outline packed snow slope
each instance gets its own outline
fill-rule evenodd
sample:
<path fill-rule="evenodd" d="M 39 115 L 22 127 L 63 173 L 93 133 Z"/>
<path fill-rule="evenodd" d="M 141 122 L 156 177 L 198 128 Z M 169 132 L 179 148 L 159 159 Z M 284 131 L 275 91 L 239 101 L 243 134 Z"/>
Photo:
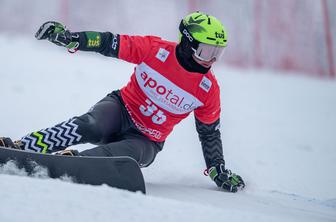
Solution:
<path fill-rule="evenodd" d="M 233 194 L 219 190 L 211 180 L 202 174 L 205 166 L 192 115 L 177 126 L 154 163 L 143 171 L 147 188 L 147 195 L 119 190 L 105 186 L 80 185 L 69 182 L 47 178 L 42 170 L 34 178 L 24 176 L 25 172 L 17 169 L 10 162 L 0 168 L 0 222 L 19 221 L 168 221 L 246 221 L 336 221 L 336 81 L 326 81 L 308 78 L 297 75 L 270 73 L 266 71 L 255 71 L 237 70 L 227 67 L 215 66 L 214 70 L 221 87 L 221 100 L 222 104 L 221 127 L 226 166 L 246 179 L 246 190 Z M 32 131 L 50 126 L 85 112 L 108 93 L 126 84 L 133 70 L 133 65 L 97 54 L 81 52 L 70 54 L 63 49 L 47 42 L 34 40 L 33 36 L 17 38 L 0 36 L 1 47 L 0 60 L 0 135 L 9 136 L 16 139 Z M 91 145 L 81 145 L 77 149 L 86 149 Z"/>

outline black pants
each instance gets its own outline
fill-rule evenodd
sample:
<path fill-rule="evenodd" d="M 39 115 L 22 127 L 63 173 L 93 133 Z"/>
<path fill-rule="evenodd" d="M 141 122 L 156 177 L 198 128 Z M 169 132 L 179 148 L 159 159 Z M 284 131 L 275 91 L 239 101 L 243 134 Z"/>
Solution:
<path fill-rule="evenodd" d="M 36 152 L 48 153 L 61 150 L 73 145 L 88 143 L 96 144 L 98 146 L 80 153 L 83 156 L 129 156 L 136 160 L 140 166 L 147 166 L 151 164 L 155 158 L 156 154 L 162 149 L 164 143 L 151 141 L 138 130 L 133 123 L 120 97 L 119 91 L 115 91 L 108 95 L 91 108 L 89 112 L 81 116 L 73 118 L 65 122 L 56 125 L 56 126 L 31 133 L 21 139 L 26 150 L 32 150 Z"/>

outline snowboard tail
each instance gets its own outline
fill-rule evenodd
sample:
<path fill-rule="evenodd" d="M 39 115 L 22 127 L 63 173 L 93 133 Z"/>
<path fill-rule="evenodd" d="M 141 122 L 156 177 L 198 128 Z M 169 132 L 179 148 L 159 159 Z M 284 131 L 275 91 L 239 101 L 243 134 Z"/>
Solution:
<path fill-rule="evenodd" d="M 64 176 L 70 176 L 76 183 L 96 185 L 106 184 L 110 186 L 131 191 L 139 191 L 146 193 L 144 179 L 142 173 L 136 161 L 129 157 L 99 157 L 77 156 L 67 156 L 46 154 L 36 153 L 18 150 L 10 149 L 4 147 L 0 147 L 0 164 L 4 164 L 11 160 L 15 161 L 19 168 L 24 168 L 27 172 L 29 174 L 33 173 L 36 164 L 47 169 L 49 177 L 54 178 L 60 178 Z"/>

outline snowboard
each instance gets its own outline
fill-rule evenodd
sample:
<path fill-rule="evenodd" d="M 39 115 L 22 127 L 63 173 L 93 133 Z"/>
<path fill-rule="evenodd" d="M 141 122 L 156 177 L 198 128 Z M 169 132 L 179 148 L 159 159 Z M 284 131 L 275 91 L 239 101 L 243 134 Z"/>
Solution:
<path fill-rule="evenodd" d="M 142 173 L 137 162 L 133 159 L 129 157 L 99 157 L 77 156 L 67 156 L 37 153 L 11 149 L 0 147 L 0 164 L 4 164 L 10 160 L 15 161 L 18 168 L 24 168 L 28 174 L 32 173 L 37 165 L 41 166 L 47 169 L 49 178 L 61 178 L 64 176 L 70 177 L 75 183 L 97 185 L 107 184 L 109 186 L 132 191 L 139 191 L 146 193 L 144 179 Z"/>

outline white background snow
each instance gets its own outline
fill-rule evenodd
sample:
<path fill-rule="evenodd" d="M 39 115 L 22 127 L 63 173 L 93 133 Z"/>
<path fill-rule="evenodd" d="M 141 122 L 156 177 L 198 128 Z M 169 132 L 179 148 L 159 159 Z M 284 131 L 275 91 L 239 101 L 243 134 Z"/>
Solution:
<path fill-rule="evenodd" d="M 205 166 L 192 115 L 178 126 L 168 139 L 164 148 L 150 167 L 143 169 L 148 194 L 133 193 L 104 186 L 81 185 L 45 178 L 42 173 L 33 178 L 23 176 L 24 172 L 18 170 L 9 164 L 0 168 L 0 222 L 19 221 L 169 221 L 259 221 L 336 221 L 336 81 L 319 80 L 292 74 L 269 73 L 271 71 L 259 71 L 239 70 L 224 66 L 215 66 L 214 71 L 221 86 L 222 118 L 221 128 L 226 166 L 246 179 L 246 190 L 234 194 L 223 192 L 217 188 L 213 182 L 202 174 Z M 0 71 L 0 135 L 17 139 L 33 130 L 45 128 L 85 112 L 94 104 L 112 90 L 119 88 L 126 84 L 133 70 L 134 65 L 96 54 L 80 52 L 73 55 L 60 48 L 45 41 L 36 41 L 33 36 L 10 38 L 1 34 Z M 78 149 L 85 149 L 91 146 L 77 146 Z"/>

